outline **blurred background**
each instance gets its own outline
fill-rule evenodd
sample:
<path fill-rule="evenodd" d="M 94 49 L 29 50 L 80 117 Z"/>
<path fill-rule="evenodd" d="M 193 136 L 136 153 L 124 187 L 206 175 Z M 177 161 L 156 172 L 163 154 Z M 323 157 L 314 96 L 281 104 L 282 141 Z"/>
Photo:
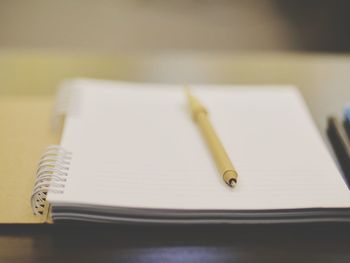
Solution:
<path fill-rule="evenodd" d="M 343 105 L 349 104 L 350 62 L 350 36 L 348 28 L 350 24 L 350 1 L 344 0 L 215 0 L 62 0 L 58 1 L 46 0 L 0 0 L 0 96 L 54 96 L 58 86 L 64 79 L 79 77 L 145 82 L 238 84 L 293 84 L 300 89 L 319 127 L 324 130 L 328 115 L 341 116 Z"/>
<path fill-rule="evenodd" d="M 172 0 L 62 0 L 58 1 L 42 0 L 0 0 L 0 47 L 55 49 L 111 51 L 139 51 L 168 50 L 235 51 L 256 50 L 281 51 L 290 50 L 324 52 L 348 52 L 350 48 L 350 36 L 348 28 L 350 24 L 350 1 L 342 0 L 305 0 L 301 1 L 285 0 Z"/>

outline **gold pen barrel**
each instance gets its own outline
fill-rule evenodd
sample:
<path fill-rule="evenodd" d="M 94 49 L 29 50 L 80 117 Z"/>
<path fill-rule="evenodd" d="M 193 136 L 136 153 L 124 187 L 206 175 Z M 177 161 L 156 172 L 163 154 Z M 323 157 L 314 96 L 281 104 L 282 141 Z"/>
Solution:
<path fill-rule="evenodd" d="M 224 180 L 228 185 L 232 187 L 236 185 L 238 175 L 229 158 L 220 140 L 210 122 L 208 118 L 208 114 L 206 108 L 202 105 L 198 99 L 191 95 L 189 89 L 185 89 L 186 92 L 193 120 L 197 123 L 206 142 L 211 152 L 218 169 Z"/>
<path fill-rule="evenodd" d="M 198 112 L 195 120 L 200 128 L 202 134 L 206 141 L 221 175 L 222 175 L 224 180 L 229 186 L 233 187 L 237 183 L 237 179 L 238 175 L 223 146 L 215 131 L 208 118 L 206 111 Z"/>

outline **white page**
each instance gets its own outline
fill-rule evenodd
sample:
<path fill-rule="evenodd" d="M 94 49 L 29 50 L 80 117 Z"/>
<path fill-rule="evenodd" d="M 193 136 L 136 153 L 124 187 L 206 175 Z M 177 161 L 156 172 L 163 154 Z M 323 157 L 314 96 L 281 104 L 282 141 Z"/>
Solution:
<path fill-rule="evenodd" d="M 183 209 L 204 210 L 229 209 L 279 209 L 325 207 L 350 207 L 350 193 L 327 150 L 297 90 L 291 87 L 232 86 L 232 87 L 192 85 L 193 92 L 206 106 L 213 124 L 239 174 L 237 186 L 232 189 L 225 185 L 217 170 L 206 145 L 196 125 L 192 120 L 187 109 L 187 101 L 181 86 L 146 84 L 135 84 L 101 81 L 81 80 L 70 83 L 79 95 L 72 102 L 74 114 L 67 115 L 62 142 L 62 146 L 73 153 L 72 160 L 67 183 L 63 194 L 49 193 L 48 199 L 51 203 L 97 205 L 138 208 Z"/>

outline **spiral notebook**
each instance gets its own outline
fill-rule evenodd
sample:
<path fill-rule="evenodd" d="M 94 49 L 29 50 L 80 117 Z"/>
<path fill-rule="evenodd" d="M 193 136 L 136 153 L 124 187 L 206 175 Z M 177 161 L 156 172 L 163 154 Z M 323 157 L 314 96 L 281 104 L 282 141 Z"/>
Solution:
<path fill-rule="evenodd" d="M 279 223 L 333 221 L 350 221 L 350 193 L 318 131 L 297 89 L 289 86 L 241 86 L 191 85 L 193 92 L 208 108 L 212 122 L 239 174 L 239 181 L 235 188 L 228 187 L 219 175 L 211 156 L 196 126 L 188 113 L 186 98 L 181 85 L 131 83 L 84 79 L 75 79 L 63 83 L 57 96 L 53 122 L 55 128 L 62 131 L 61 143 L 48 147 L 39 161 L 31 199 L 33 213 L 44 221 L 54 223 L 69 220 L 117 223 L 171 223 L 175 224 L 226 223 Z"/>

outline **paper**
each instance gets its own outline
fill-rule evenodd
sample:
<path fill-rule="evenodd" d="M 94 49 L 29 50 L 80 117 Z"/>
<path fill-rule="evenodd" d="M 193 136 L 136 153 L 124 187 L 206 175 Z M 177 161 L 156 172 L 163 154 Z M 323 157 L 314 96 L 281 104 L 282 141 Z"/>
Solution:
<path fill-rule="evenodd" d="M 256 86 L 219 86 L 191 85 L 192 91 L 206 106 L 209 112 L 209 117 L 239 174 L 237 186 L 232 189 L 225 185 L 217 170 L 205 143 L 197 127 L 193 122 L 187 109 L 187 101 L 182 87 L 178 85 L 146 84 L 85 80 L 77 80 L 68 84 L 79 94 L 70 102 L 79 106 L 74 108 L 74 114 L 67 114 L 61 146 L 73 153 L 68 179 L 63 194 L 49 193 L 48 200 L 54 205 L 77 205 L 156 209 L 185 210 L 253 210 L 342 207 L 350 207 L 350 194 L 310 116 L 298 91 L 292 87 Z"/>

